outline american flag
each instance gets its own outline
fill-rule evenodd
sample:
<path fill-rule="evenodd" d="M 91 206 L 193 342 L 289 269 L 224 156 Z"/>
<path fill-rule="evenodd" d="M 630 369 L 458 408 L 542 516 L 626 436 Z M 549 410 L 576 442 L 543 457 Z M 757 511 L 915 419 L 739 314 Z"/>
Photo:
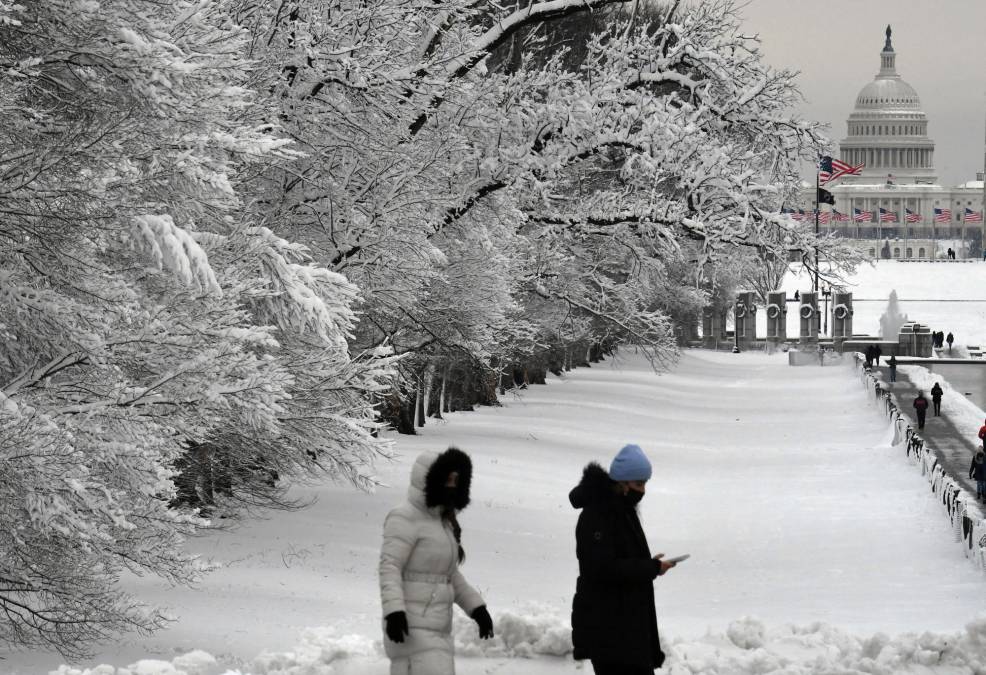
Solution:
<path fill-rule="evenodd" d="M 857 208 L 854 208 L 854 213 L 853 220 L 857 222 L 871 222 L 873 217 L 872 211 L 866 210 L 861 210 Z"/>
<path fill-rule="evenodd" d="M 934 223 L 943 223 L 951 221 L 952 214 L 950 209 L 946 208 L 934 208 Z"/>
<path fill-rule="evenodd" d="M 793 219 L 797 221 L 801 221 L 805 220 L 806 216 L 803 210 L 799 209 L 796 211 L 792 211 L 790 215 Z"/>
<path fill-rule="evenodd" d="M 824 156 L 819 160 L 818 167 L 818 176 L 819 182 L 823 184 L 836 179 L 844 175 L 860 175 L 862 169 L 864 164 L 854 166 L 828 156 Z"/>
<path fill-rule="evenodd" d="M 830 221 L 830 212 L 825 210 L 817 210 L 816 214 L 818 218 L 818 222 L 821 224 L 828 224 Z"/>
<path fill-rule="evenodd" d="M 892 211 L 888 211 L 881 207 L 879 210 L 879 222 L 897 222 L 897 216 L 896 212 Z"/>
<path fill-rule="evenodd" d="M 973 211 L 966 207 L 964 215 L 964 223 L 983 223 L 983 213 L 980 211 Z"/>
<path fill-rule="evenodd" d="M 838 211 L 833 209 L 832 214 L 834 220 L 838 222 L 846 222 L 850 219 L 848 214 L 842 213 Z"/>
<path fill-rule="evenodd" d="M 922 222 L 922 215 L 918 213 L 913 212 L 909 209 L 905 209 L 905 221 L 909 223 Z"/>

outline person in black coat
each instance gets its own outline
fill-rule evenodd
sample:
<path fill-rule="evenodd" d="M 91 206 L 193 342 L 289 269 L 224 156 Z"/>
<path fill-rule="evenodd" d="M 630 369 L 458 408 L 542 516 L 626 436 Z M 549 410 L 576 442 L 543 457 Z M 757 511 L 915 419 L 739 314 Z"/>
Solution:
<path fill-rule="evenodd" d="M 897 370 L 897 362 L 895 357 L 892 353 L 888 362 L 889 380 L 891 383 L 896 382 Z"/>
<path fill-rule="evenodd" d="M 913 402 L 913 406 L 916 412 L 919 429 L 924 429 L 926 414 L 928 406 L 928 402 L 920 389 Z"/>
<path fill-rule="evenodd" d="M 986 502 L 986 454 L 981 450 L 976 453 L 973 459 L 969 471 L 969 477 L 977 481 L 977 499 Z"/>
<path fill-rule="evenodd" d="M 931 393 L 934 411 L 935 416 L 940 416 L 941 401 L 943 395 L 943 391 L 938 382 L 935 382 L 930 393 Z"/>
<path fill-rule="evenodd" d="M 596 463 L 586 465 L 579 485 L 568 495 L 572 506 L 581 510 L 576 528 L 576 549 L 579 571 L 572 611 L 572 636 L 575 660 L 590 660 L 596 675 L 648 675 L 663 664 L 665 656 L 661 648 L 657 623 L 653 584 L 654 579 L 676 564 L 661 560 L 663 553 L 652 556 L 635 507 L 643 496 L 651 471 L 650 463 L 637 445 L 624 446 L 612 462 L 609 473 Z"/>
<path fill-rule="evenodd" d="M 951 351 L 953 342 L 954 342 L 954 338 L 953 333 L 949 332 L 946 337 L 945 340 L 947 342 L 949 351 Z"/>

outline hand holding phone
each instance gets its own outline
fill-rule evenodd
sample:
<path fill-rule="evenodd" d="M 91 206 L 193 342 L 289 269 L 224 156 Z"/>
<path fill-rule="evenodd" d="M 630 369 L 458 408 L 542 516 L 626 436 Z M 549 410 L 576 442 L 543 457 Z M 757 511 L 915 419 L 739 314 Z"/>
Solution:
<path fill-rule="evenodd" d="M 677 564 L 679 562 L 686 560 L 690 558 L 690 554 L 682 554 L 684 555 L 677 556 L 669 559 L 665 559 L 665 562 Z"/>

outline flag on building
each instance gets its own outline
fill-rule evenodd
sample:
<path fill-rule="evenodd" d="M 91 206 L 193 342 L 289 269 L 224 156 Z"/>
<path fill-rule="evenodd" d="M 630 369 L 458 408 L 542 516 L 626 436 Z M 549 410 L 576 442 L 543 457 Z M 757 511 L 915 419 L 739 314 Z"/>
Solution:
<path fill-rule="evenodd" d="M 818 167 L 818 181 L 823 184 L 836 179 L 844 175 L 860 175 L 862 169 L 864 164 L 854 166 L 828 156 L 824 156 L 819 160 Z"/>
<path fill-rule="evenodd" d="M 830 221 L 830 211 L 820 210 L 816 212 L 818 219 L 819 224 L 828 224 Z"/>
<path fill-rule="evenodd" d="M 887 210 L 881 207 L 879 210 L 879 222 L 897 222 L 898 218 L 896 212 Z"/>
<path fill-rule="evenodd" d="M 850 219 L 848 214 L 839 212 L 838 210 L 833 209 L 832 214 L 833 220 L 839 222 L 846 222 Z"/>
<path fill-rule="evenodd" d="M 826 204 L 835 205 L 835 198 L 834 194 L 829 191 L 822 188 L 817 188 L 817 202 L 821 204 Z"/>
<path fill-rule="evenodd" d="M 946 208 L 934 208 L 934 222 L 939 223 L 950 222 L 952 217 L 951 209 Z"/>
<path fill-rule="evenodd" d="M 983 213 L 980 211 L 974 211 L 966 207 L 964 215 L 964 223 L 983 223 Z"/>
<path fill-rule="evenodd" d="M 866 210 L 861 210 L 858 208 L 854 208 L 854 213 L 853 220 L 857 222 L 871 222 L 873 217 L 872 211 Z"/>
<path fill-rule="evenodd" d="M 905 209 L 905 218 L 906 222 L 910 223 L 921 222 L 922 218 L 921 214 L 913 212 L 909 209 Z"/>

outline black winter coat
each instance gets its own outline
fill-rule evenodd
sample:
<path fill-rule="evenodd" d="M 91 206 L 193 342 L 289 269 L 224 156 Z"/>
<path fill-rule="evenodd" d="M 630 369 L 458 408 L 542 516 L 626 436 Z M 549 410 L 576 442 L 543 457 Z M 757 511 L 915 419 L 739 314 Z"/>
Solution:
<path fill-rule="evenodd" d="M 591 659 L 640 668 L 660 668 L 665 658 L 660 646 L 653 587 L 653 581 L 660 573 L 660 563 L 653 560 L 635 508 L 614 491 L 614 483 L 598 464 L 591 463 L 584 470 L 581 482 L 571 492 L 569 498 L 574 508 L 582 510 L 576 529 L 576 547 L 579 571 L 572 613 L 574 656 L 576 660 Z"/>
<path fill-rule="evenodd" d="M 986 481 L 986 461 L 981 462 L 977 462 L 974 456 L 969 472 L 969 477 L 978 481 Z"/>
<path fill-rule="evenodd" d="M 943 394 L 943 389 L 937 384 L 932 387 L 931 392 L 932 397 L 933 401 L 941 401 Z"/>

